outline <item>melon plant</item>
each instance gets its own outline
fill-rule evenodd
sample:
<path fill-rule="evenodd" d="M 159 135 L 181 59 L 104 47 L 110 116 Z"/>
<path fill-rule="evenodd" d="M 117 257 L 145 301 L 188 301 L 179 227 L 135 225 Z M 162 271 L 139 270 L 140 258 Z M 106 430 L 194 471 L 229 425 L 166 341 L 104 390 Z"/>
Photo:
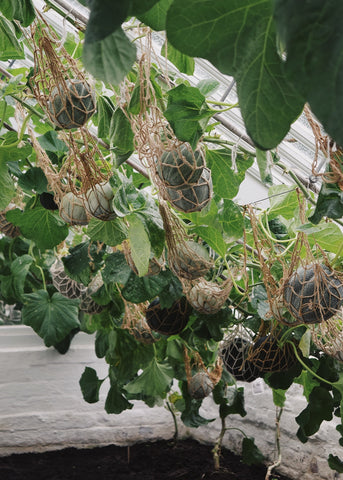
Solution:
<path fill-rule="evenodd" d="M 82 199 L 71 192 L 67 192 L 62 198 L 59 210 L 59 214 L 62 219 L 67 223 L 74 225 L 84 225 L 88 224 L 88 218 L 87 213 L 84 207 L 84 203 Z"/>
<path fill-rule="evenodd" d="M 253 364 L 260 371 L 261 375 L 270 372 L 279 372 L 287 370 L 293 366 L 297 361 L 297 359 L 292 346 L 288 343 L 280 346 L 276 337 L 271 334 L 269 334 L 258 339 L 250 348 L 249 359 Z"/>
<path fill-rule="evenodd" d="M 176 187 L 189 186 L 198 182 L 203 172 L 205 165 L 205 159 L 202 152 L 199 149 L 194 152 L 189 144 L 185 143 L 178 148 L 173 150 L 164 152 L 157 164 L 157 173 L 165 185 Z"/>
<path fill-rule="evenodd" d="M 62 82 L 55 86 L 50 94 L 50 99 L 47 104 L 51 120 L 59 127 L 63 129 L 67 129 L 78 128 L 84 125 L 88 119 L 92 116 L 95 111 L 95 96 L 89 84 L 85 81 L 78 79 L 73 79 L 71 80 L 67 80 L 65 86 Z"/>
<path fill-rule="evenodd" d="M 109 182 L 104 183 L 100 183 L 96 185 L 92 188 L 88 190 L 85 196 L 84 206 L 91 216 L 98 218 L 102 220 L 112 220 L 117 216 L 113 209 L 112 204 L 112 200 L 114 196 L 114 193 L 111 186 Z"/>
<path fill-rule="evenodd" d="M 191 397 L 195 399 L 202 399 L 208 396 L 213 391 L 214 385 L 208 374 L 204 371 L 200 371 L 191 377 L 188 382 L 188 392 Z"/>
<path fill-rule="evenodd" d="M 178 210 L 187 213 L 201 211 L 211 200 L 213 192 L 211 173 L 208 168 L 204 168 L 200 178 L 197 183 L 191 186 L 179 187 L 181 188 L 167 187 L 166 190 L 167 198 L 173 207 Z"/>
<path fill-rule="evenodd" d="M 343 301 L 343 284 L 336 274 L 325 265 L 313 263 L 297 269 L 286 282 L 283 291 L 283 300 L 290 313 L 301 323 L 319 323 L 332 317 L 342 305 Z"/>
<path fill-rule="evenodd" d="M 235 379 L 239 381 L 252 382 L 260 376 L 260 371 L 257 366 L 252 363 L 248 360 L 249 351 L 252 344 L 250 341 L 240 337 L 237 337 L 223 342 L 223 344 L 220 353 L 225 368 Z"/>
<path fill-rule="evenodd" d="M 152 330 L 160 334 L 168 336 L 178 334 L 184 329 L 188 322 L 191 311 L 191 309 L 185 297 L 184 297 L 174 302 L 170 308 L 163 308 L 161 307 L 159 298 L 154 299 L 148 306 L 146 312 L 146 319 L 147 323 Z"/>
<path fill-rule="evenodd" d="M 211 266 L 209 254 L 205 246 L 193 241 L 189 240 L 184 244 L 180 244 L 177 253 L 177 257 L 170 258 L 169 261 L 171 269 L 180 277 L 193 280 L 206 275 L 208 273 Z"/>

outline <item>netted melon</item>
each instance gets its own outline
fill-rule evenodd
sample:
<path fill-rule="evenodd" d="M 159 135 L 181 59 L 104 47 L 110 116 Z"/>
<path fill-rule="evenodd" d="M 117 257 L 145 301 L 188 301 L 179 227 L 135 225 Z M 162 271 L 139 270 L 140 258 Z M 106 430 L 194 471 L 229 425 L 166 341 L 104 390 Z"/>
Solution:
<path fill-rule="evenodd" d="M 177 334 L 183 330 L 187 324 L 190 316 L 191 309 L 185 297 L 182 298 L 173 303 L 173 305 L 169 308 L 161 308 L 160 302 L 158 298 L 152 301 L 147 308 L 146 313 L 146 321 L 150 328 L 154 331 L 166 336 Z"/>
<path fill-rule="evenodd" d="M 43 207 L 48 210 L 56 210 L 58 209 L 58 205 L 55 203 L 54 196 L 53 194 L 46 192 L 42 192 L 39 196 L 40 202 Z"/>
<path fill-rule="evenodd" d="M 290 313 L 300 322 L 305 323 L 319 323 L 332 317 L 342 305 L 343 301 L 343 284 L 336 274 L 326 266 L 321 264 L 309 264 L 296 270 L 285 284 L 283 292 L 283 300 Z"/>
<path fill-rule="evenodd" d="M 102 220 L 112 220 L 117 216 L 113 209 L 112 204 L 112 200 L 114 196 L 114 193 L 111 186 L 109 182 L 104 183 L 100 183 L 96 185 L 85 194 L 85 200 L 84 204 L 86 209 L 89 213 L 91 215 Z"/>
<path fill-rule="evenodd" d="M 166 190 L 167 199 L 175 209 L 187 213 L 189 213 L 202 210 L 211 200 L 213 192 L 211 173 L 208 168 L 204 168 L 201 176 L 197 183 L 191 186 L 179 188 L 171 187 L 167 187 Z"/>
<path fill-rule="evenodd" d="M 245 339 L 237 337 L 223 343 L 220 354 L 222 358 L 225 369 L 237 380 L 241 381 L 252 382 L 260 376 L 260 372 L 257 366 L 251 363 L 248 359 L 249 350 L 252 344 L 252 343 Z"/>
<path fill-rule="evenodd" d="M 82 80 L 76 79 L 66 80 L 66 86 L 61 82 L 55 87 L 53 89 L 49 97 L 48 108 L 51 120 L 59 127 L 63 129 L 67 129 L 78 128 L 84 125 L 88 119 L 92 116 L 95 111 L 95 96 L 89 84 Z"/>
<path fill-rule="evenodd" d="M 226 298 L 225 290 L 222 290 L 219 285 L 212 282 L 209 282 L 203 279 L 198 283 L 192 287 L 187 296 L 187 299 L 194 309 L 201 313 L 209 314 L 213 314 L 219 311 L 225 302 Z"/>
<path fill-rule="evenodd" d="M 268 372 L 278 372 L 288 370 L 296 363 L 297 359 L 291 344 L 287 343 L 282 346 L 279 345 L 278 340 L 272 334 L 259 338 L 250 349 L 249 356 L 249 361 L 260 371 L 261 375 Z"/>
<path fill-rule="evenodd" d="M 71 192 L 69 192 L 63 196 L 60 206 L 59 213 L 62 219 L 67 223 L 74 225 L 84 225 L 88 224 L 88 218 L 86 210 L 85 211 L 83 200 L 75 195 Z"/>
<path fill-rule="evenodd" d="M 166 186 L 175 186 L 179 187 L 186 186 L 197 183 L 200 178 L 205 166 L 205 158 L 200 150 L 193 151 L 190 145 L 186 143 L 174 150 L 164 152 L 157 164 L 157 173 Z"/>
<path fill-rule="evenodd" d="M 211 267 L 209 254 L 205 246 L 193 241 L 188 240 L 185 244 L 180 244 L 177 253 L 177 257 L 173 257 L 169 259 L 171 269 L 180 277 L 192 280 L 206 275 Z"/>
<path fill-rule="evenodd" d="M 130 327 L 129 331 L 134 337 L 137 341 L 143 344 L 150 344 L 155 343 L 158 339 L 158 334 L 151 331 L 150 327 L 144 319 L 140 319 L 140 320 Z"/>
<path fill-rule="evenodd" d="M 214 385 L 208 374 L 205 372 L 200 371 L 190 378 L 188 382 L 188 392 L 191 397 L 195 399 L 202 399 L 208 396 L 212 392 Z"/>

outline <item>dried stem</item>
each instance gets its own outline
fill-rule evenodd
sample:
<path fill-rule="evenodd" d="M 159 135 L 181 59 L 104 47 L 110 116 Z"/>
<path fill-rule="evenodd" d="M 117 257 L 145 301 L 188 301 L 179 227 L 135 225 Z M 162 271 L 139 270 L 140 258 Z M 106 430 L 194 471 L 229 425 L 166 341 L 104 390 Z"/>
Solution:
<path fill-rule="evenodd" d="M 265 478 L 265 480 L 269 480 L 273 470 L 279 466 L 280 466 L 282 459 L 280 441 L 280 422 L 281 416 L 283 412 L 283 408 L 280 408 L 276 407 L 276 417 L 275 421 L 276 427 L 276 440 L 277 452 L 278 456 L 277 459 L 273 464 L 268 467 L 267 472 Z"/>

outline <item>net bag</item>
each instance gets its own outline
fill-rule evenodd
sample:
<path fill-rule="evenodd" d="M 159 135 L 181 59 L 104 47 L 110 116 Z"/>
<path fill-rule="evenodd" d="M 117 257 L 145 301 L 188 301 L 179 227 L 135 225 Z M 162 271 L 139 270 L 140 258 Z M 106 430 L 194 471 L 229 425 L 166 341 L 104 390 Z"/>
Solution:
<path fill-rule="evenodd" d="M 95 111 L 95 95 L 83 72 L 78 68 L 77 63 L 67 52 L 54 32 L 41 17 L 41 21 L 36 21 L 31 28 L 31 40 L 34 47 L 34 73 L 29 82 L 32 90 L 38 102 L 46 113 L 53 124 L 62 129 L 73 129 L 82 127 Z"/>
<path fill-rule="evenodd" d="M 343 362 L 343 312 L 341 308 L 339 313 L 326 321 L 321 323 L 308 326 L 311 332 L 312 340 L 316 347 L 328 355 L 342 362 Z"/>
<path fill-rule="evenodd" d="M 77 282 L 69 277 L 66 273 L 64 269 L 63 262 L 58 258 L 51 267 L 50 270 L 51 275 L 53 284 L 60 294 L 70 299 L 78 299 L 82 297 L 87 291 L 87 287 L 81 283 Z"/>
<path fill-rule="evenodd" d="M 254 343 L 250 346 L 248 356 L 248 361 L 256 367 L 260 373 L 260 377 L 269 372 L 280 372 L 289 370 L 297 361 L 293 346 L 289 343 L 280 344 L 280 336 L 277 329 L 262 336 L 258 336 Z"/>
<path fill-rule="evenodd" d="M 155 343 L 158 339 L 158 335 L 152 331 L 147 322 L 145 318 L 145 312 L 149 302 L 138 304 L 134 304 L 127 301 L 122 297 L 125 307 L 125 312 L 123 321 L 122 328 L 127 329 L 132 336 L 140 343 L 145 344 L 150 344 Z"/>
<path fill-rule="evenodd" d="M 231 278 L 221 282 L 209 281 L 203 278 L 190 281 L 181 278 L 181 282 L 183 286 L 183 291 L 188 301 L 193 308 L 200 313 L 209 315 L 217 313 L 224 305 L 231 291 L 233 284 Z"/>
<path fill-rule="evenodd" d="M 159 298 L 154 299 L 148 306 L 145 312 L 145 316 L 147 323 L 152 330 L 163 335 L 169 336 L 179 334 L 186 326 L 190 317 L 191 309 L 185 297 L 182 297 L 173 303 L 171 307 L 167 308 L 162 308 L 160 304 Z"/>
<path fill-rule="evenodd" d="M 17 206 L 10 204 L 6 209 L 0 212 L 0 232 L 6 236 L 11 238 L 15 238 L 21 235 L 20 228 L 16 226 L 7 220 L 6 215 L 8 211 L 13 209 Z"/>
<path fill-rule="evenodd" d="M 292 326 L 303 324 L 321 323 L 336 314 L 343 302 L 343 289 L 342 276 L 331 267 L 325 253 L 314 240 L 312 247 L 303 231 L 298 232 L 294 238 L 282 244 L 277 239 L 273 240 L 265 233 L 252 208 L 248 206 L 249 216 L 253 233 L 258 260 L 261 266 L 263 276 L 263 280 L 266 290 L 270 307 L 269 315 L 285 325 Z M 300 217 L 304 223 L 305 200 L 299 196 Z"/>
<path fill-rule="evenodd" d="M 253 345 L 253 333 L 246 329 L 242 324 L 238 324 L 228 331 L 220 345 L 220 357 L 222 358 L 223 366 L 235 379 L 237 381 L 251 382 L 257 379 L 260 375 L 260 371 L 257 366 L 248 360 L 250 349 Z"/>
<path fill-rule="evenodd" d="M 222 368 L 221 359 L 218 359 L 213 368 L 207 369 L 199 353 L 194 351 L 189 354 L 187 348 L 184 346 L 184 359 L 187 382 L 187 387 L 189 395 L 194 399 L 201 400 L 208 396 L 213 390 L 215 386 L 220 380 L 222 372 Z"/>
<path fill-rule="evenodd" d="M 160 211 L 163 222 L 166 238 L 166 242 L 168 249 L 167 255 L 169 267 L 177 277 L 184 279 L 193 280 L 204 276 L 213 268 L 213 263 L 205 246 L 194 241 L 191 238 L 186 232 L 184 224 L 181 221 L 170 209 L 166 202 L 161 199 L 159 206 Z"/>

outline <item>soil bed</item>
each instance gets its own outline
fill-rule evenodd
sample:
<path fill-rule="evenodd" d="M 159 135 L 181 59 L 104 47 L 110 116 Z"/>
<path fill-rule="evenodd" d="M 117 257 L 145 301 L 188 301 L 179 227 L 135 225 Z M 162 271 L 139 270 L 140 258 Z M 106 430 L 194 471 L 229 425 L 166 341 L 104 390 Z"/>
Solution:
<path fill-rule="evenodd" d="M 250 480 L 265 480 L 266 468 L 262 466 L 249 466 L 242 463 L 240 458 L 223 448 L 221 460 L 221 468 L 218 472 L 214 470 L 212 453 L 210 445 L 203 445 L 191 439 L 186 439 L 174 444 L 169 441 L 136 444 L 130 447 L 111 446 L 88 449 L 67 448 L 62 450 L 35 454 L 16 454 L 6 457 L 0 457 L 0 479 L 5 480 L 106 480 L 112 479 L 119 480 Z M 286 477 L 273 473 L 271 478 L 281 480 L 291 480 Z"/>

